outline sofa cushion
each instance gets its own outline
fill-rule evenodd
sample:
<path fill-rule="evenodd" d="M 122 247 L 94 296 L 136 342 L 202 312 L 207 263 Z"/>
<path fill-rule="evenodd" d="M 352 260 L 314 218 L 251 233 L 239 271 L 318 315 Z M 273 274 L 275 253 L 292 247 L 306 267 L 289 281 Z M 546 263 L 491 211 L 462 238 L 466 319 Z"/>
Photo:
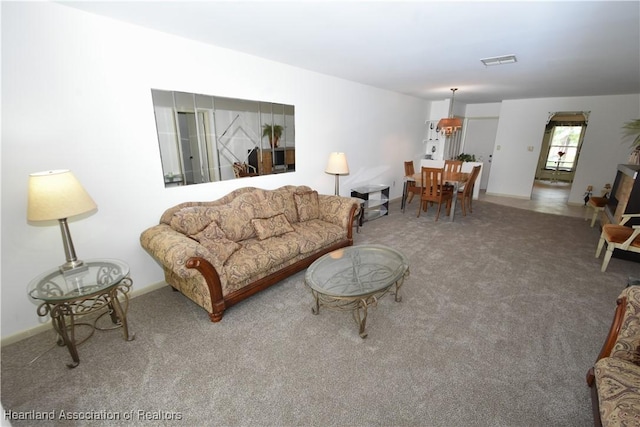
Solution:
<path fill-rule="evenodd" d="M 281 189 L 279 190 L 270 191 L 266 193 L 266 200 L 262 203 L 267 204 L 268 208 L 278 213 L 284 213 L 288 220 L 291 224 L 299 221 L 298 217 L 296 204 L 294 198 L 294 192 L 289 189 Z M 264 217 L 271 215 L 260 215 Z"/>
<path fill-rule="evenodd" d="M 623 359 L 640 366 L 640 354 L 639 350 L 640 346 L 640 286 L 632 286 L 624 289 L 620 297 L 627 297 L 625 312 L 617 339 L 610 355 L 612 357 Z"/>
<path fill-rule="evenodd" d="M 251 222 L 255 230 L 257 238 L 260 240 L 264 240 L 270 237 L 275 237 L 295 230 L 292 227 L 284 214 L 281 213 L 267 218 L 255 218 L 251 220 Z"/>
<path fill-rule="evenodd" d="M 227 239 L 225 235 L 216 222 L 211 222 L 205 229 L 200 232 L 190 236 L 204 246 L 208 250 L 209 250 L 214 258 L 211 262 L 216 266 L 222 266 L 229 257 L 236 251 L 241 248 L 240 244 Z"/>
<path fill-rule="evenodd" d="M 339 226 L 317 219 L 293 224 L 293 227 L 299 236 L 300 253 L 304 254 L 313 252 L 341 239 L 346 237 L 346 231 Z"/>
<path fill-rule="evenodd" d="M 224 266 L 223 270 L 231 286 L 249 278 L 255 276 L 281 264 L 286 261 L 293 258 L 299 254 L 298 236 L 294 233 L 287 233 L 281 236 L 269 238 L 265 240 L 259 240 L 256 238 L 249 239 L 243 242 L 241 248 L 232 255 Z"/>
<path fill-rule="evenodd" d="M 640 425 L 640 367 L 627 361 L 611 357 L 600 359 L 596 364 L 594 371 L 599 403 L 601 421 L 603 426 L 623 426 Z"/>
<path fill-rule="evenodd" d="M 306 192 L 298 192 L 293 194 L 297 210 L 298 220 L 301 222 L 319 218 L 319 210 L 318 195 L 317 191 L 310 191 Z"/>
<path fill-rule="evenodd" d="M 171 228 L 186 235 L 191 236 L 201 231 L 211 223 L 212 219 L 207 214 L 207 207 L 195 206 L 193 207 L 189 207 L 183 208 L 173 214 L 170 223 Z"/>
<path fill-rule="evenodd" d="M 214 213 L 216 221 L 224 232 L 228 239 L 238 242 L 255 236 L 255 232 L 250 220 L 255 217 L 253 204 L 234 204 L 216 208 Z"/>

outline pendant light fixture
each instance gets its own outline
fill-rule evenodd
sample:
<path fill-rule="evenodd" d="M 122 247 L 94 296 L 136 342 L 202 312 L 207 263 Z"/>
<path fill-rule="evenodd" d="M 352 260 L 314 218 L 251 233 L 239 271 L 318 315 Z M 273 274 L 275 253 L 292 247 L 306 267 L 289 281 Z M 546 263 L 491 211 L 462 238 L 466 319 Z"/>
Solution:
<path fill-rule="evenodd" d="M 442 134 L 448 137 L 453 134 L 462 127 L 462 123 L 461 119 L 453 117 L 453 106 L 455 93 L 459 88 L 451 88 L 452 94 L 448 117 L 444 118 L 439 121 L 437 126 Z"/>

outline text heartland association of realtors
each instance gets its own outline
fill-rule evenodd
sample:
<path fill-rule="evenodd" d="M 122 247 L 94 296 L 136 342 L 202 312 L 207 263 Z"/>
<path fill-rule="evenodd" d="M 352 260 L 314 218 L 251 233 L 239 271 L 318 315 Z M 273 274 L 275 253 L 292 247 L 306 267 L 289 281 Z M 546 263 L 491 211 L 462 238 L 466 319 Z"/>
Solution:
<path fill-rule="evenodd" d="M 183 419 L 183 413 L 174 411 L 156 411 L 134 410 L 126 411 L 122 412 L 101 410 L 97 411 L 64 411 L 66 410 L 38 411 L 34 410 L 28 411 L 22 411 L 4 410 L 4 420 L 69 420 L 92 420 L 131 421 L 135 420 L 140 421 L 179 421 Z"/>

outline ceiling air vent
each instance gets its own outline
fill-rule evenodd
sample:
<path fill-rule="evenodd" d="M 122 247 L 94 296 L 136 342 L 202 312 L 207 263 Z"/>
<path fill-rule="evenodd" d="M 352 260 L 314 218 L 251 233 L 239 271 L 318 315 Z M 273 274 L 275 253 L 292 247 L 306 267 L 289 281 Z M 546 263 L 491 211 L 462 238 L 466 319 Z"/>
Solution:
<path fill-rule="evenodd" d="M 493 66 L 513 63 L 517 62 L 516 56 L 514 55 L 505 55 L 501 56 L 493 57 L 481 59 L 481 62 L 486 66 Z"/>

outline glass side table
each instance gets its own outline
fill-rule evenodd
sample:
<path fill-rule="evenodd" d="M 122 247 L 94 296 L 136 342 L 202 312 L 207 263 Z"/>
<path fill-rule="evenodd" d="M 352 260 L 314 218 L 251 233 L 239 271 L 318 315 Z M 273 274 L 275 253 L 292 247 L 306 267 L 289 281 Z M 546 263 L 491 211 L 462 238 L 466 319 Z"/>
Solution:
<path fill-rule="evenodd" d="M 133 340 L 134 336 L 129 334 L 126 316 L 128 308 L 128 293 L 133 282 L 129 277 L 129 266 L 123 261 L 112 259 L 96 259 L 83 262 L 83 266 L 73 270 L 62 272 L 57 268 L 48 271 L 33 279 L 28 286 L 28 294 L 32 299 L 44 301 L 38 306 L 37 313 L 41 317 L 50 315 L 53 326 L 58 335 L 58 345 L 67 347 L 73 362 L 66 365 L 70 368 L 75 368 L 79 363 L 77 347 L 93 335 L 95 330 L 107 330 L 122 328 L 125 341 Z M 75 333 L 76 327 L 81 325 L 92 327 L 90 334 L 77 343 Z M 108 312 L 114 327 L 103 328 L 96 326 L 97 321 Z M 78 323 L 78 318 L 101 311 L 105 311 L 95 317 L 91 323 Z"/>

